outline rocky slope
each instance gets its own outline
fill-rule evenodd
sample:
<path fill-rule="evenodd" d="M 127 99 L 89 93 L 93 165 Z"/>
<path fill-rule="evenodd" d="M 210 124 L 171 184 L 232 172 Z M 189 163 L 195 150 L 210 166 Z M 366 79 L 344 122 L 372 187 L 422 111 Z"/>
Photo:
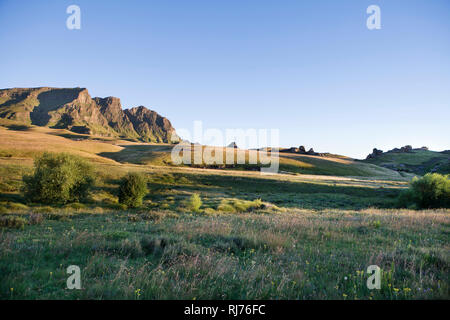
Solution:
<path fill-rule="evenodd" d="M 107 136 L 151 142 L 177 142 L 179 139 L 169 120 L 161 116 L 157 113 L 142 106 L 123 110 L 119 99 L 114 97 L 100 98 L 91 98 L 86 88 L 58 88 L 42 87 L 40 88 L 17 88 L 0 90 L 0 117 L 8 119 L 26 125 L 33 125 L 67 129 L 79 133 Z"/>

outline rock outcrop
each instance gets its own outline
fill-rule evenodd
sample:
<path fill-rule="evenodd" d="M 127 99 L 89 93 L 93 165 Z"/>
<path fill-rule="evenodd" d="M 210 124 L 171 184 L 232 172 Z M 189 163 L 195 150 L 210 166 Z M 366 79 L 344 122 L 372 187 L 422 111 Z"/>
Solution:
<path fill-rule="evenodd" d="M 0 90 L 0 117 L 12 120 L 21 124 L 43 126 L 67 129 L 77 133 L 106 136 L 150 142 L 178 142 L 179 138 L 169 120 L 161 116 L 157 113 L 142 106 L 123 110 L 120 99 L 115 97 L 99 98 L 91 98 L 87 89 L 83 88 L 58 88 L 42 87 L 40 88 L 17 88 Z"/>
<path fill-rule="evenodd" d="M 307 153 L 309 155 L 320 155 L 318 153 L 314 152 L 314 149 L 312 148 L 310 148 Z"/>
<path fill-rule="evenodd" d="M 383 151 L 376 148 L 374 148 L 372 153 L 367 156 L 366 159 L 372 159 L 382 154 L 383 152 Z"/>
<path fill-rule="evenodd" d="M 406 145 L 406 146 L 399 148 L 395 148 L 387 152 L 392 152 L 403 153 L 412 152 L 413 149 L 411 145 Z"/>
<path fill-rule="evenodd" d="M 400 148 L 395 148 L 384 153 L 410 153 L 414 151 L 412 150 L 428 150 L 428 148 L 426 147 L 419 148 L 417 149 L 413 149 L 411 145 L 407 145 Z M 366 160 L 373 159 L 383 154 L 383 151 L 376 148 L 374 148 L 371 154 L 369 154 L 366 158 Z"/>
<path fill-rule="evenodd" d="M 300 154 L 311 155 L 322 156 L 326 154 L 315 152 L 313 148 L 310 148 L 307 152 L 304 146 L 300 146 L 299 148 L 292 147 L 287 149 L 283 149 L 279 151 L 281 152 L 288 153 L 295 153 Z"/>

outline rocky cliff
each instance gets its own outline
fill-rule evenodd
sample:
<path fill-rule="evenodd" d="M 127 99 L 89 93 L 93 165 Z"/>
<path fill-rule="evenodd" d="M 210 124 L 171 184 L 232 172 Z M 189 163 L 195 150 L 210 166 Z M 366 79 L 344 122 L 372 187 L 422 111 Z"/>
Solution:
<path fill-rule="evenodd" d="M 87 89 L 83 88 L 58 88 L 42 87 L 40 88 L 17 88 L 0 90 L 0 117 L 16 121 L 22 124 L 44 126 L 67 129 L 79 133 L 107 136 L 151 142 L 178 142 L 179 139 L 169 120 L 161 116 L 157 113 L 142 106 L 123 110 L 119 98 L 112 97 L 102 98 L 91 98 Z"/>

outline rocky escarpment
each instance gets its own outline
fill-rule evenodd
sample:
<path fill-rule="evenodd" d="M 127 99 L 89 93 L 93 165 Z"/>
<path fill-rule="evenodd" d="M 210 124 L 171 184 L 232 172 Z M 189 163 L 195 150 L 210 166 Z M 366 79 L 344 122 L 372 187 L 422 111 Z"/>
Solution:
<path fill-rule="evenodd" d="M 102 98 L 91 98 L 87 89 L 83 88 L 58 88 L 42 87 L 40 88 L 17 88 L 0 90 L 0 117 L 12 120 L 22 124 L 44 126 L 67 129 L 78 133 L 107 136 L 151 142 L 178 142 L 179 138 L 169 120 L 161 116 L 157 113 L 142 106 L 123 110 L 119 98 L 112 97 Z"/>

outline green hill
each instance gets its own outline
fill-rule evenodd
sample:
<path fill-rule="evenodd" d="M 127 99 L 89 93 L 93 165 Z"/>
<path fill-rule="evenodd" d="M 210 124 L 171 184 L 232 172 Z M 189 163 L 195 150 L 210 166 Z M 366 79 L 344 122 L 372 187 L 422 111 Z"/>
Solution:
<path fill-rule="evenodd" d="M 373 164 L 400 172 L 404 172 L 422 175 L 429 172 L 435 172 L 445 174 L 450 173 L 450 152 L 446 151 L 442 152 L 431 151 L 424 148 L 412 149 L 407 152 L 397 150 L 397 151 L 390 151 L 377 154 L 361 162 Z"/>
<path fill-rule="evenodd" d="M 351 158 L 340 156 L 323 156 L 303 155 L 279 152 L 279 173 L 302 174 L 340 176 L 368 177 L 386 179 L 400 179 L 411 178 L 410 174 L 385 168 L 372 164 L 359 162 Z M 171 152 L 173 147 L 172 145 L 150 144 L 127 144 L 121 146 L 124 148 L 118 152 L 110 152 L 100 153 L 101 156 L 112 159 L 118 162 L 146 165 L 153 165 L 172 166 Z M 226 151 L 233 151 L 236 159 L 240 153 L 245 159 L 245 164 L 237 164 L 236 160 L 234 164 L 208 164 L 204 162 L 200 164 L 193 164 L 193 153 L 191 153 L 192 165 L 182 165 L 187 166 L 208 169 L 223 169 L 246 170 L 255 171 L 264 166 L 258 162 L 257 164 L 249 164 L 249 158 L 251 153 L 255 153 L 258 160 L 260 156 L 256 150 L 246 150 L 230 148 L 218 148 L 225 154 Z"/>

